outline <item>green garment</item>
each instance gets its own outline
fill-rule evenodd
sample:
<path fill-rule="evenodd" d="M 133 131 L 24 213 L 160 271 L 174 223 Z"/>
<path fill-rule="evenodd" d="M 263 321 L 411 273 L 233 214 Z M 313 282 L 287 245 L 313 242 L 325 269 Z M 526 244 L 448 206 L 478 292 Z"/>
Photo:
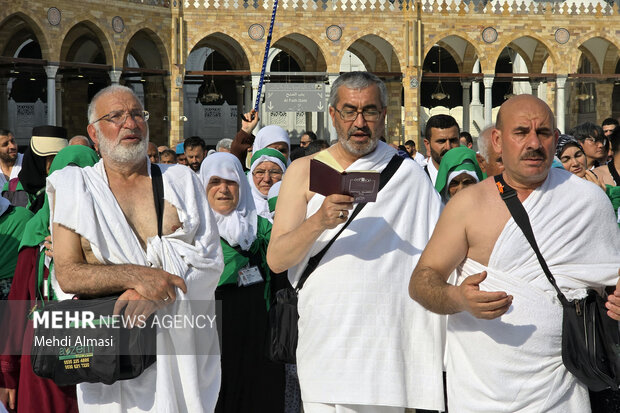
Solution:
<path fill-rule="evenodd" d="M 617 217 L 618 216 L 618 212 L 620 205 L 620 186 L 616 186 L 606 185 L 606 191 L 605 191 L 607 195 L 610 199 L 612 203 L 612 204 Z M 618 223 L 619 227 L 620 225 L 620 220 Z"/>
<path fill-rule="evenodd" d="M 276 205 L 278 197 L 279 196 L 274 196 L 276 197 L 269 198 L 268 201 L 269 208 L 270 212 L 274 212 L 275 210 Z"/>
<path fill-rule="evenodd" d="M 33 216 L 32 212 L 25 208 L 21 207 L 10 207 L 0 218 L 0 279 L 12 278 L 16 267 L 18 254 L 18 248 L 27 223 Z"/>
<path fill-rule="evenodd" d="M 72 145 L 64 148 L 56 155 L 50 167 L 49 174 L 61 169 L 69 165 L 75 165 L 80 167 L 93 166 L 99 159 L 95 151 L 88 147 L 81 145 Z M 48 228 L 49 224 L 50 214 L 49 202 L 46 194 L 43 206 L 28 223 L 21 243 L 20 248 L 28 246 L 39 246 L 50 233 Z"/>
<path fill-rule="evenodd" d="M 40 245 L 50 233 L 49 228 L 50 212 L 49 201 L 46 193 L 44 203 L 41 209 L 30 219 L 26 225 L 19 249 L 30 246 L 34 247 Z M 90 148 L 82 145 L 72 145 L 64 148 L 56 155 L 50 167 L 49 174 L 61 169 L 69 165 L 75 165 L 79 167 L 91 166 L 98 162 L 99 158 L 96 152 Z M 44 279 L 45 259 L 44 251 L 40 251 L 38 256 L 37 291 L 42 297 Z M 51 285 L 51 277 L 48 277 L 48 290 L 50 293 L 50 299 L 56 299 Z M 50 271 L 54 263 L 50 262 Z"/>
<path fill-rule="evenodd" d="M 251 164 L 252 164 L 262 156 L 268 156 L 276 158 L 281 161 L 285 167 L 287 164 L 287 162 L 286 158 L 282 153 L 275 149 L 271 148 L 264 148 L 254 153 L 253 154 L 251 158 Z"/>
<path fill-rule="evenodd" d="M 26 206 L 24 207 L 29 210 L 30 210 L 31 205 L 32 203 L 41 192 L 45 190 L 45 188 L 43 188 L 35 194 L 33 194 L 27 193 L 28 198 L 28 202 Z M 20 192 L 18 191 L 26 192 L 21 182 L 19 180 L 15 188 L 15 192 Z M 2 193 L 9 190 L 9 185 L 10 181 L 6 181 L 2 189 Z"/>
<path fill-rule="evenodd" d="M 265 290 L 264 297 L 266 301 L 267 309 L 269 309 L 270 299 L 270 288 L 271 274 L 266 259 L 267 247 L 270 239 L 272 224 L 266 219 L 259 216 L 257 224 L 257 237 L 250 247 L 249 251 L 244 251 L 255 258 L 259 264 L 259 268 L 265 279 Z M 238 284 L 238 271 L 242 268 L 250 263 L 250 259 L 234 248 L 229 245 L 222 237 L 220 240 L 222 245 L 225 267 L 221 276 L 218 286 L 229 284 Z"/>
<path fill-rule="evenodd" d="M 484 178 L 476 157 L 476 153 L 472 150 L 463 146 L 461 146 L 450 150 L 442 157 L 435 185 L 436 190 L 441 194 L 444 189 L 448 186 L 448 178 L 451 172 L 456 171 L 471 171 L 475 173 L 479 181 L 482 181 Z"/>

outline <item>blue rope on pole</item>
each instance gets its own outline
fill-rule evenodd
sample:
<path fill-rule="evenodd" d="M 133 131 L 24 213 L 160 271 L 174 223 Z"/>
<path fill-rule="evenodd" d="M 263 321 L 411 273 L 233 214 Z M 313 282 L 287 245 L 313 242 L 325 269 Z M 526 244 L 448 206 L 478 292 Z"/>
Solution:
<path fill-rule="evenodd" d="M 274 3 L 270 25 L 266 43 L 264 56 L 258 88 L 256 100 L 254 108 L 257 113 L 258 111 L 261 98 L 262 90 L 268 57 L 272 36 L 273 28 L 275 20 L 278 3 L 278 0 L 275 0 Z"/>

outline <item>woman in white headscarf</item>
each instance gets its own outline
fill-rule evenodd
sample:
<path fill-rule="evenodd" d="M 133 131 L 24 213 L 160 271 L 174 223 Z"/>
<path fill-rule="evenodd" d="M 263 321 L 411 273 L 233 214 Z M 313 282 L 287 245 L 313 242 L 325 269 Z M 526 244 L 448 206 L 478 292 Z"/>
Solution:
<path fill-rule="evenodd" d="M 282 180 L 283 175 L 286 170 L 287 161 L 283 154 L 277 150 L 270 148 L 265 148 L 253 153 L 251 160 L 250 171 L 248 178 L 258 215 L 272 222 L 273 214 L 269 209 L 268 198 L 269 191 L 273 185 Z"/>
<path fill-rule="evenodd" d="M 265 148 L 271 148 L 280 151 L 284 156 L 286 160 L 285 165 L 290 164 L 289 158 L 290 152 L 290 139 L 287 131 L 281 127 L 276 125 L 269 125 L 264 127 L 257 133 L 252 149 L 252 153 L 254 154 L 258 151 Z"/>
<path fill-rule="evenodd" d="M 271 281 L 271 274 L 266 261 L 266 252 L 271 232 L 271 224 L 265 219 L 257 215 L 250 186 L 238 158 L 229 153 L 218 152 L 204 159 L 200 171 L 200 176 L 206 189 L 207 198 L 216 218 L 224 256 L 225 266 L 215 293 L 216 299 L 221 301 L 221 312 L 218 317 L 222 333 L 222 382 L 216 412 L 238 412 L 259 411 L 282 412 L 284 404 L 284 365 L 269 362 L 265 356 L 265 340 Z"/>

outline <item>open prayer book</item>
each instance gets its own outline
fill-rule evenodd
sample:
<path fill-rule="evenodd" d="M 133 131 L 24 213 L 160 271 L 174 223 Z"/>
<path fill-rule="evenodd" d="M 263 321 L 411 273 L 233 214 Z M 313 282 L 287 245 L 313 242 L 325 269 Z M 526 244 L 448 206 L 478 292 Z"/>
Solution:
<path fill-rule="evenodd" d="M 353 196 L 355 203 L 368 202 L 374 202 L 378 193 L 380 174 L 378 171 L 371 170 L 367 171 L 344 171 L 332 155 L 326 150 L 319 152 L 311 161 L 310 168 L 310 179 L 309 190 L 325 196 L 336 194 L 343 194 Z"/>

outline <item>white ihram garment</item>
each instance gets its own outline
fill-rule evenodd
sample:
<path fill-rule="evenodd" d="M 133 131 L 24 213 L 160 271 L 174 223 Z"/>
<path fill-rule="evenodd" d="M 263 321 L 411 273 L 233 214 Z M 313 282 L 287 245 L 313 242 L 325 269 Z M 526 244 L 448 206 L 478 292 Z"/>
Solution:
<path fill-rule="evenodd" d="M 514 220 L 510 218 L 496 242 L 487 267 L 467 258 L 459 270 L 458 285 L 468 276 L 486 270 L 488 276 L 479 286 L 484 291 L 504 291 L 514 297 L 509 311 L 497 319 L 487 320 L 477 319 L 466 311 L 448 316 L 447 355 L 448 403 L 450 412 L 590 412 L 588 389 L 564 368 L 561 355 L 562 308 L 532 249 Z M 559 286 L 569 300 L 584 296 L 587 287 L 614 286 L 618 280 L 618 269 L 620 265 L 620 230 L 616 224 L 611 204 L 603 192 L 597 186 L 563 170 L 552 168 L 546 181 L 528 196 L 523 204 L 528 213 L 539 248 Z"/>
<path fill-rule="evenodd" d="M 379 193 L 376 202 L 367 205 L 327 251 L 320 264 L 304 285 L 299 294 L 299 342 L 297 350 L 298 373 L 304 402 L 336 404 L 375 405 L 443 410 L 441 315 L 428 312 L 408 296 L 408 285 L 411 274 L 431 234 L 440 212 L 441 204 L 439 197 L 422 169 L 412 159 L 405 159 L 390 181 Z M 376 150 L 353 163 L 347 170 L 383 170 L 396 151 L 380 141 Z M 340 226 L 322 234 L 301 263 L 288 271 L 291 282 L 295 285 L 310 256 L 319 252 L 339 230 Z M 317 193 L 309 202 L 307 210 L 308 218 L 319 209 L 325 197 Z"/>
<path fill-rule="evenodd" d="M 148 239 L 145 253 L 125 218 L 109 187 L 102 160 L 93 167 L 82 168 L 68 167 L 53 173 L 48 179 L 47 192 L 51 205 L 56 205 L 51 215 L 51 222 L 62 224 L 88 240 L 95 256 L 102 264 L 132 264 L 160 268 L 183 278 L 187 287 L 187 295 L 177 288 L 177 301 L 170 306 L 177 313 L 189 307 L 191 300 L 214 300 L 214 291 L 224 266 L 217 227 L 198 176 L 186 167 L 158 165 L 162 169 L 165 199 L 176 208 L 182 226 L 173 233 L 160 238 L 156 236 Z M 210 412 L 214 410 L 218 395 L 221 375 L 217 332 L 212 329 L 157 329 L 157 361 L 135 379 L 119 381 L 111 385 L 85 383 L 78 385 L 79 411 L 108 413 L 133 412 Z M 177 355 L 176 351 L 181 351 L 185 355 Z M 58 298 L 68 298 L 65 293 Z"/>

